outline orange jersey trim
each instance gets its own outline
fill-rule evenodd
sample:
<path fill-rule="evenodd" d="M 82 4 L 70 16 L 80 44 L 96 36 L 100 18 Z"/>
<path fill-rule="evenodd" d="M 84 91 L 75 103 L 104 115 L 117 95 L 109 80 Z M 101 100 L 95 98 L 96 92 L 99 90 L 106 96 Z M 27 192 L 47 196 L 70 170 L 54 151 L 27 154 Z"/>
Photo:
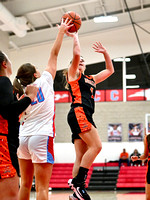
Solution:
<path fill-rule="evenodd" d="M 70 81 L 67 82 L 70 84 L 72 92 L 72 95 L 76 97 L 75 98 L 74 103 L 78 103 L 81 104 L 82 102 L 80 88 L 78 81 L 81 77 L 81 72 L 78 78 L 79 79 L 77 79 L 73 81 L 68 82 Z"/>
<path fill-rule="evenodd" d="M 88 120 L 84 112 L 83 107 L 77 107 L 74 109 L 75 113 L 78 123 L 79 126 L 81 130 L 81 134 L 83 132 L 85 132 L 90 130 L 92 125 L 91 124 Z"/>

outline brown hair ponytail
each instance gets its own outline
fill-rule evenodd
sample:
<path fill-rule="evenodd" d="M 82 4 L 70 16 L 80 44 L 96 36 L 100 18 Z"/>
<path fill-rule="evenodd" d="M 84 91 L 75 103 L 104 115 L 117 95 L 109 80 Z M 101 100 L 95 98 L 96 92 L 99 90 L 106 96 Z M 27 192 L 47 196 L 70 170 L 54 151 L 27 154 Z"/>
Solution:
<path fill-rule="evenodd" d="M 23 88 L 32 83 L 36 80 L 35 75 L 34 77 L 34 73 L 36 73 L 35 65 L 34 67 L 32 64 L 28 63 L 21 65 L 17 72 L 17 75 L 13 83 L 13 86 L 14 92 L 19 94 L 20 97 L 23 93 L 24 94 Z"/>
<path fill-rule="evenodd" d="M 13 91 L 17 94 L 19 94 L 19 97 L 23 95 L 24 93 L 23 87 L 20 82 L 20 81 L 17 76 L 16 76 L 13 83 Z"/>

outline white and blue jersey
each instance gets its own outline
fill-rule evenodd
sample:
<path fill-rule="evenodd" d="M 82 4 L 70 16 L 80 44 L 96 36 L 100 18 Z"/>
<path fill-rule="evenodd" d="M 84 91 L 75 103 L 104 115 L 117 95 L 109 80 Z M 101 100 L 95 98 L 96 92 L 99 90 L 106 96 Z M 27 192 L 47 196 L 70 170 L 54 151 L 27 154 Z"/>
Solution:
<path fill-rule="evenodd" d="M 54 103 L 54 99 L 53 80 L 52 76 L 48 71 L 44 71 L 41 76 L 40 78 L 36 79 L 36 81 L 32 84 L 35 84 L 39 89 L 39 90 L 36 97 L 29 107 L 26 110 L 22 121 L 20 127 L 20 131 L 19 136 L 23 136 L 44 135 L 52 137 L 55 137 L 55 127 L 54 120 L 55 116 Z"/>

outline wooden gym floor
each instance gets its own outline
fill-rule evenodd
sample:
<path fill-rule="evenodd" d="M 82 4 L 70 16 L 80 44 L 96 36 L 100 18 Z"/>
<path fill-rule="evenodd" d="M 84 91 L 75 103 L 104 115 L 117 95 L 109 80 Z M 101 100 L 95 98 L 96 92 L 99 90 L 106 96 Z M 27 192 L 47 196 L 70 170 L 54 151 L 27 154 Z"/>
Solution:
<path fill-rule="evenodd" d="M 140 191 L 133 191 L 129 190 L 131 191 L 88 191 L 89 195 L 90 195 L 92 200 L 145 200 L 145 195 L 144 190 Z M 69 190 L 64 190 L 66 191 L 61 190 L 57 191 L 50 191 L 49 194 L 49 200 L 69 200 L 69 196 L 71 193 L 71 191 Z M 34 200 L 36 199 L 36 195 L 35 192 L 31 192 L 31 196 L 30 200 Z"/>

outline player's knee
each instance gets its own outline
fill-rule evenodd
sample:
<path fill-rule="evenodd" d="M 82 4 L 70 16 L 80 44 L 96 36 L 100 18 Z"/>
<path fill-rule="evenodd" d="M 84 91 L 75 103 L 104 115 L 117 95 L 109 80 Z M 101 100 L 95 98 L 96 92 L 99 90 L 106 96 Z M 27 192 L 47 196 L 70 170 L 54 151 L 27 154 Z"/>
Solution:
<path fill-rule="evenodd" d="M 102 148 L 102 144 L 101 143 L 97 145 L 96 146 L 96 150 L 97 154 L 99 154 Z"/>
<path fill-rule="evenodd" d="M 98 148 L 99 150 L 99 154 L 102 149 L 102 144 L 100 144 Z"/>
<path fill-rule="evenodd" d="M 20 184 L 22 185 L 20 186 L 26 190 L 30 190 L 32 186 L 32 182 L 23 182 Z"/>

